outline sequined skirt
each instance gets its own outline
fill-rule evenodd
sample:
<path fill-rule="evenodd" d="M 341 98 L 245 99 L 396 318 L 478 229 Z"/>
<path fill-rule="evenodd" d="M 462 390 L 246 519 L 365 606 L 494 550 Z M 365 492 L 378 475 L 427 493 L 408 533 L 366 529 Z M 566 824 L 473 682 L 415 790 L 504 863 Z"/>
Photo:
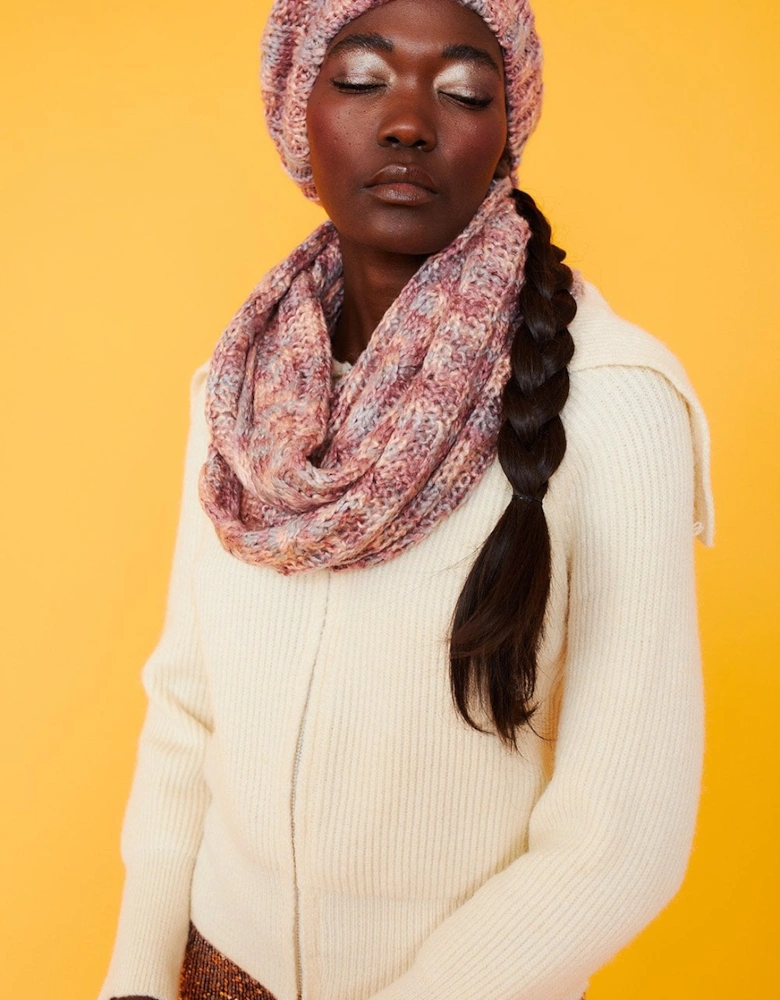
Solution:
<path fill-rule="evenodd" d="M 274 996 L 258 982 L 220 952 L 201 935 L 194 925 L 190 923 L 188 939 L 179 983 L 179 1000 L 275 1000 Z"/>
<path fill-rule="evenodd" d="M 275 1000 L 274 996 L 258 982 L 220 952 L 201 935 L 191 922 L 179 986 L 179 1000 Z M 587 1000 L 583 994 L 582 1000 Z"/>

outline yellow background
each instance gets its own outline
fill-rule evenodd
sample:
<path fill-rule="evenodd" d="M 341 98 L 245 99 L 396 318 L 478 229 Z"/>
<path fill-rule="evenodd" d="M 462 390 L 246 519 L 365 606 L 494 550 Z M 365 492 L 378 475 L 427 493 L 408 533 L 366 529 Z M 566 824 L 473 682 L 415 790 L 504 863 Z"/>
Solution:
<path fill-rule="evenodd" d="M 321 218 L 283 175 L 263 128 L 257 84 L 257 44 L 269 2 L 174 0 L 4 0 L 2 11 L 2 326 L 3 751 L 0 898 L 3 996 L 80 1000 L 96 995 L 109 959 L 121 884 L 118 838 L 144 705 L 138 674 L 160 631 L 179 494 L 189 378 L 258 278 Z M 780 751 L 778 640 L 778 197 L 780 9 L 776 0 L 637 0 L 536 0 L 547 60 L 546 115 L 527 152 L 521 180 L 554 221 L 557 239 L 618 310 L 665 340 L 685 363 L 712 422 L 718 546 L 698 553 L 709 728 L 706 777 L 695 851 L 684 888 L 663 915 L 593 980 L 591 1000 L 766 999 L 778 995 L 778 755 Z"/>

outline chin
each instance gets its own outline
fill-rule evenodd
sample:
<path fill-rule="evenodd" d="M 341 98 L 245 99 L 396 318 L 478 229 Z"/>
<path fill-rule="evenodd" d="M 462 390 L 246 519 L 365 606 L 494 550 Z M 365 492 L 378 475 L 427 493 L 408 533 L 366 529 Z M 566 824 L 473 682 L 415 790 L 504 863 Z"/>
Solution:
<path fill-rule="evenodd" d="M 448 219 L 448 225 L 436 224 L 429 216 L 421 213 L 413 215 L 413 210 L 394 210 L 393 217 L 380 220 L 364 220 L 364 225 L 357 231 L 350 231 L 352 227 L 341 230 L 336 222 L 336 228 L 354 243 L 380 252 L 411 256 L 429 256 L 439 252 L 449 245 L 463 230 L 470 220 L 466 219 L 461 226 Z"/>

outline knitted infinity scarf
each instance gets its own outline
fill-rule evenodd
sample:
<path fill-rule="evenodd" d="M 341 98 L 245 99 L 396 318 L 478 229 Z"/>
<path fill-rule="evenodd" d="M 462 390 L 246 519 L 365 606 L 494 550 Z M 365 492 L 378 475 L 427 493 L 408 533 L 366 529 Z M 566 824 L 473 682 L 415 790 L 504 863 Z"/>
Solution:
<path fill-rule="evenodd" d="M 509 179 L 495 183 L 471 223 L 448 247 L 428 259 L 386 313 L 355 365 L 332 387 L 330 333 L 343 301 L 342 267 L 337 232 L 327 221 L 260 282 L 223 334 L 212 357 L 207 386 L 206 412 L 212 442 L 200 480 L 200 498 L 226 550 L 245 562 L 269 565 L 284 574 L 325 567 L 339 570 L 386 562 L 423 538 L 440 521 L 460 505 L 483 474 L 493 456 L 501 418 L 501 396 L 510 372 L 509 351 L 530 229 L 515 210 Z"/>

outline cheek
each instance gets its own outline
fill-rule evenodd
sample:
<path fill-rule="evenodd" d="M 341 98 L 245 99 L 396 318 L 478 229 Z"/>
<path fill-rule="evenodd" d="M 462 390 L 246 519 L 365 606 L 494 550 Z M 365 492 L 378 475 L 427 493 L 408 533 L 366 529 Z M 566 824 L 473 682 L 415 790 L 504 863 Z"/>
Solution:
<path fill-rule="evenodd" d="M 508 135 L 505 116 L 482 117 L 475 114 L 472 121 L 460 122 L 460 127 L 450 135 L 448 145 L 452 162 L 460 164 L 459 175 L 466 184 L 470 178 L 491 178 L 506 147 Z"/>
<path fill-rule="evenodd" d="M 350 149 L 354 146 L 356 137 L 360 130 L 355 120 L 354 113 L 350 114 L 344 109 L 336 110 L 313 98 L 310 102 L 307 117 L 307 131 L 309 142 L 312 172 L 321 174 L 324 181 L 333 180 L 343 173 L 347 164 Z"/>

